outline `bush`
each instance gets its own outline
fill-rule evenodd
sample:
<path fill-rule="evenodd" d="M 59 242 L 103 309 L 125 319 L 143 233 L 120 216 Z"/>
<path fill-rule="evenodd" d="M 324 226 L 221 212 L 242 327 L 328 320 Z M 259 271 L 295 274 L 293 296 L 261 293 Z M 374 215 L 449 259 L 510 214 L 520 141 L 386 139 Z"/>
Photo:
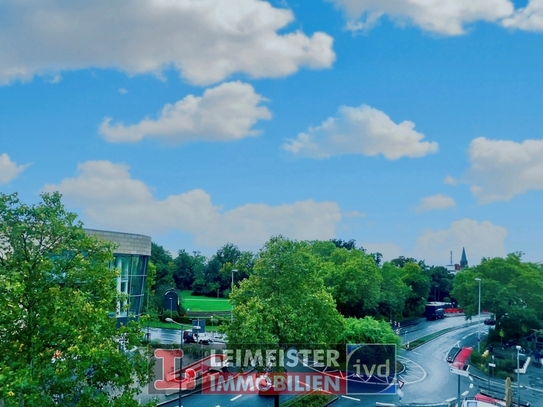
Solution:
<path fill-rule="evenodd" d="M 471 364 L 475 365 L 478 367 L 484 365 L 485 365 L 482 355 L 476 350 L 473 350 L 470 356 L 470 358 Z"/>
<path fill-rule="evenodd" d="M 497 361 L 497 365 L 496 367 L 498 371 L 503 371 L 510 374 L 513 374 L 515 369 L 516 369 L 516 360 L 505 359 L 503 360 L 499 360 Z"/>
<path fill-rule="evenodd" d="M 308 394 L 300 395 L 286 402 L 281 404 L 282 407 L 322 407 L 330 403 L 335 397 L 335 396 L 328 394 L 317 393 Z"/>

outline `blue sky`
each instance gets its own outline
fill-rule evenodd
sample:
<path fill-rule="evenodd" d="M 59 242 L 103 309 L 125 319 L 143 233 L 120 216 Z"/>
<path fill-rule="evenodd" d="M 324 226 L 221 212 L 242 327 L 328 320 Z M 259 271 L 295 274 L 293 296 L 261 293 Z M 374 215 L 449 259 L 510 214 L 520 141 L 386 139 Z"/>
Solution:
<path fill-rule="evenodd" d="M 525 260 L 542 261 L 543 201 L 543 1 L 401 0 L 386 2 L 371 0 L 262 1 L 252 0 L 162 0 L 73 2 L 46 0 L 38 4 L 8 0 L 0 2 L 0 190 L 5 193 L 17 192 L 25 202 L 38 202 L 40 191 L 61 191 L 67 208 L 78 213 L 86 227 L 147 234 L 174 254 L 180 249 L 211 255 L 229 241 L 243 250 L 257 251 L 270 236 L 282 234 L 293 239 L 355 239 L 358 244 L 389 259 L 400 255 L 411 256 L 436 265 L 448 265 L 451 250 L 456 263 L 464 246 L 471 265 L 482 259 L 522 250 Z"/>

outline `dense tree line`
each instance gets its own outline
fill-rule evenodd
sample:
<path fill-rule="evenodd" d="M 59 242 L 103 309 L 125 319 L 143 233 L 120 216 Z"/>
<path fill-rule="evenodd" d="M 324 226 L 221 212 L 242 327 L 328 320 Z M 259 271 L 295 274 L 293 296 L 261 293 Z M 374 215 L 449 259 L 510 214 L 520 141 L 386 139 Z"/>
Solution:
<path fill-rule="evenodd" d="M 463 305 L 467 318 L 477 314 L 479 302 L 479 282 L 476 278 L 481 279 L 481 309 L 488 310 L 495 315 L 497 323 L 497 329 L 493 330 L 505 340 L 510 338 L 519 339 L 543 328 L 543 266 L 539 263 L 523 262 L 521 253 L 512 253 L 503 258 L 484 258 L 479 265 L 464 270 L 455 277 L 452 294 Z"/>
<path fill-rule="evenodd" d="M 313 241 L 301 242 L 318 264 L 319 272 L 327 291 L 331 294 L 337 309 L 344 316 L 357 318 L 369 316 L 390 321 L 423 314 L 426 300 L 449 300 L 452 283 L 452 275 L 443 267 L 428 267 L 424 262 L 411 258 L 399 257 L 389 262 L 383 262 L 381 253 L 367 253 L 363 247 L 357 247 L 354 240 L 333 239 L 328 241 Z M 216 254 L 208 258 L 197 252 L 189 253 L 184 250 L 179 250 L 175 258 L 160 246 L 153 243 L 151 261 L 156 266 L 156 276 L 151 286 L 154 307 L 160 309 L 164 294 L 168 289 L 190 290 L 194 295 L 229 298 L 233 278 L 235 286 L 253 274 L 255 265 L 262 255 L 262 251 L 257 254 L 241 251 L 233 244 L 229 243 L 219 249 Z"/>

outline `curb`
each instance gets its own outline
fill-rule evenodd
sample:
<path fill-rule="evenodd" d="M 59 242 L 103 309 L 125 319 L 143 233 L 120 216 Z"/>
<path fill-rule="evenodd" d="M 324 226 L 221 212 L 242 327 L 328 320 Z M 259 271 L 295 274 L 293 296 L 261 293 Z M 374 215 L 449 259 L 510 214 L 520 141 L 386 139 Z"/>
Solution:
<path fill-rule="evenodd" d="M 422 343 L 415 346 L 416 347 L 411 347 L 411 345 L 408 346 L 410 347 L 405 348 L 406 343 L 404 345 L 404 349 L 410 351 L 418 348 L 433 340 L 438 338 L 441 336 L 454 331 L 457 330 L 462 329 L 467 327 L 465 326 L 459 326 L 457 327 L 451 327 L 453 328 L 443 330 L 435 333 L 436 335 L 432 338 L 427 340 Z M 472 322 L 467 325 L 468 326 L 469 326 L 477 324 L 477 322 Z M 415 341 L 419 339 L 421 339 L 420 338 L 413 340 Z M 408 342 L 407 342 L 408 345 L 410 343 Z"/>

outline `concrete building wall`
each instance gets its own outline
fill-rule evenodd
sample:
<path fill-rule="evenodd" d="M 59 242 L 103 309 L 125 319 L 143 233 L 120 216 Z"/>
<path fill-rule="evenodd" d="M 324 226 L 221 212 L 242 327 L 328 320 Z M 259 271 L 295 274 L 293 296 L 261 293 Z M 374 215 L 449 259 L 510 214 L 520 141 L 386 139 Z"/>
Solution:
<path fill-rule="evenodd" d="M 95 229 L 85 229 L 87 234 L 97 238 L 115 243 L 119 246 L 114 251 L 114 253 L 123 254 L 136 254 L 150 256 L 151 254 L 151 237 L 137 234 L 118 232 L 97 230 Z"/>

